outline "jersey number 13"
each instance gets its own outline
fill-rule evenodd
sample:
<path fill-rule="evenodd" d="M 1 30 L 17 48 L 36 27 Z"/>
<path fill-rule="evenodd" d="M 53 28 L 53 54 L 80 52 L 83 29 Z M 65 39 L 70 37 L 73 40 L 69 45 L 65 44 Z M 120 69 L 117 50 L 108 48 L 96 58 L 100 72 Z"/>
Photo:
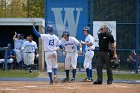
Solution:
<path fill-rule="evenodd" d="M 49 45 L 53 46 L 54 44 L 54 39 L 50 39 L 52 40 L 49 40 Z"/>

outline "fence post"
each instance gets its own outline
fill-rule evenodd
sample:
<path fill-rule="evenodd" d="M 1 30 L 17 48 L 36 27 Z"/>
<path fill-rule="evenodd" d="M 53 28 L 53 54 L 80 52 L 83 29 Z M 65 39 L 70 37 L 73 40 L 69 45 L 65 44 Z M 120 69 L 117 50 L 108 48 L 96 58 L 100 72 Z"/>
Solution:
<path fill-rule="evenodd" d="M 139 13 L 139 9 L 140 11 L 139 6 L 139 0 L 136 0 L 136 74 L 138 74 L 138 58 L 139 54 L 138 56 L 139 52 L 139 16 L 140 18 Z"/>

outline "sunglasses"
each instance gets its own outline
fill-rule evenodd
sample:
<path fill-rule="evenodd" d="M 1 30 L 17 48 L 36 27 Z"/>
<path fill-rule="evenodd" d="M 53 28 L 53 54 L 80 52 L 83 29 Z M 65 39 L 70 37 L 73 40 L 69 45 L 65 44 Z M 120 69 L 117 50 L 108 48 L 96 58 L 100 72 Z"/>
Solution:
<path fill-rule="evenodd" d="M 102 30 L 103 30 L 103 28 L 99 29 Z"/>

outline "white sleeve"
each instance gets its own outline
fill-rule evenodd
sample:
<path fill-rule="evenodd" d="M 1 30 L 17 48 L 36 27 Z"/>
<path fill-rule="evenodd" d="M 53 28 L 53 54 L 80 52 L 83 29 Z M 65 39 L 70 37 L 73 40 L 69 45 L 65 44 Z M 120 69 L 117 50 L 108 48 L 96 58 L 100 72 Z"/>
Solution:
<path fill-rule="evenodd" d="M 36 42 L 35 43 L 35 49 L 38 49 Z"/>
<path fill-rule="evenodd" d="M 90 41 L 88 42 L 93 44 L 94 43 L 94 39 L 91 35 L 90 37 L 89 40 Z"/>
<path fill-rule="evenodd" d="M 46 35 L 47 34 L 41 34 L 41 37 L 40 37 L 43 41 L 45 39 Z"/>
<path fill-rule="evenodd" d="M 64 47 L 64 39 L 63 38 L 59 41 L 59 45 L 63 45 Z"/>
<path fill-rule="evenodd" d="M 77 46 L 79 46 L 80 42 L 75 38 L 73 38 L 74 42 L 76 45 Z"/>

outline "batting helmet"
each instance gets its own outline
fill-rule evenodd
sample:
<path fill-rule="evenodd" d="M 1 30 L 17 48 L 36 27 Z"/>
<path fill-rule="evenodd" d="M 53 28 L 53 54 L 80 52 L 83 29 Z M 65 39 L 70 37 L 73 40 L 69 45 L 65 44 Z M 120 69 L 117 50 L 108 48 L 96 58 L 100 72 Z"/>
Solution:
<path fill-rule="evenodd" d="M 86 26 L 87 27 L 84 27 L 83 31 L 87 31 L 89 34 L 90 30 L 90 27 Z"/>
<path fill-rule="evenodd" d="M 69 38 L 70 34 L 68 31 L 69 30 L 65 30 L 62 35 L 62 37 L 65 35 L 67 35 Z"/>
<path fill-rule="evenodd" d="M 47 32 L 53 32 L 53 26 L 52 25 L 48 25 L 46 29 Z"/>
<path fill-rule="evenodd" d="M 111 60 L 112 65 L 112 69 L 117 69 L 119 66 L 119 60 L 116 58 Z"/>

